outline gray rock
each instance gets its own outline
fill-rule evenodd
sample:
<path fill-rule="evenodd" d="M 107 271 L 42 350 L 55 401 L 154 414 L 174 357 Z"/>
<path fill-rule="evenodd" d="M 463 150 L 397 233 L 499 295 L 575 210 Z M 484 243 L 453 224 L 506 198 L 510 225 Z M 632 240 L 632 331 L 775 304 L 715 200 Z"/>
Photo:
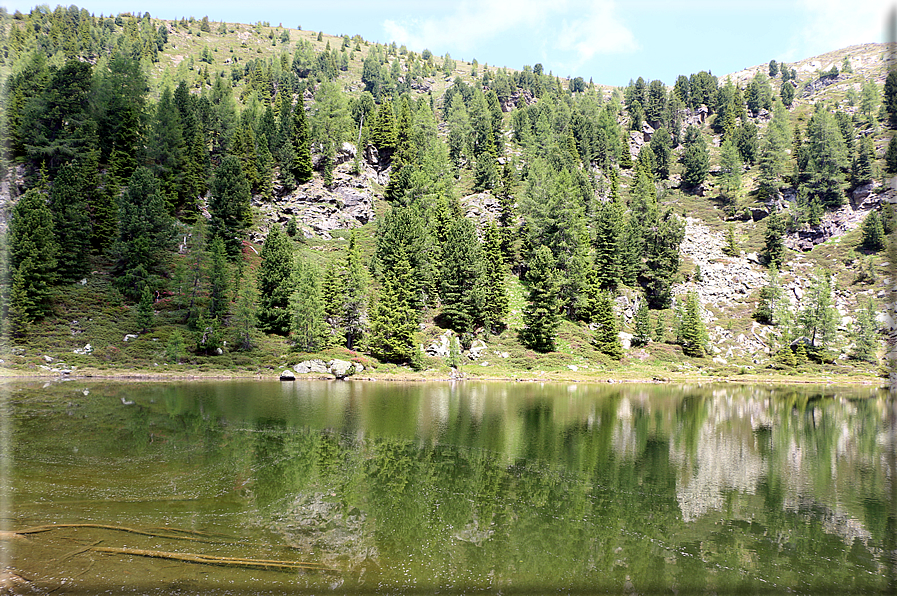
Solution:
<path fill-rule="evenodd" d="M 450 348 L 450 332 L 445 332 L 445 333 L 432 342 L 425 350 L 428 355 L 434 357 L 445 358 L 449 356 Z"/>
<path fill-rule="evenodd" d="M 298 374 L 307 374 L 312 373 L 325 374 L 330 372 L 328 365 L 322 360 L 318 359 L 314 359 L 301 362 L 295 365 L 292 369 Z"/>
<path fill-rule="evenodd" d="M 342 379 L 355 374 L 356 370 L 354 363 L 347 361 L 338 359 L 330 360 L 329 367 L 330 373 L 334 375 L 337 379 Z"/>
<path fill-rule="evenodd" d="M 287 369 L 281 372 L 279 377 L 280 381 L 295 381 L 295 376 L 291 370 Z"/>
<path fill-rule="evenodd" d="M 487 345 L 481 340 L 475 340 L 472 345 L 468 352 L 468 357 L 472 360 L 478 360 L 486 349 L 487 349 Z"/>

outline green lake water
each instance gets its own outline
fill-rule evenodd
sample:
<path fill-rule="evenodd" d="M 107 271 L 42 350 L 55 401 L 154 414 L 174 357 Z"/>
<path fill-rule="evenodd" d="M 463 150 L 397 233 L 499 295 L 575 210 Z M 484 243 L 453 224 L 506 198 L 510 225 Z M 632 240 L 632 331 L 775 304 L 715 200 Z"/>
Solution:
<path fill-rule="evenodd" d="M 99 593 L 208 594 L 346 593 L 759 594 L 895 593 L 897 585 L 897 405 L 887 394 L 871 388 L 474 383 L 264 382 L 121 383 L 77 380 L 59 383 L 8 383 L 0 388 L 0 531 L 0 567 L 18 576 L 18 593 L 88 594 Z"/>

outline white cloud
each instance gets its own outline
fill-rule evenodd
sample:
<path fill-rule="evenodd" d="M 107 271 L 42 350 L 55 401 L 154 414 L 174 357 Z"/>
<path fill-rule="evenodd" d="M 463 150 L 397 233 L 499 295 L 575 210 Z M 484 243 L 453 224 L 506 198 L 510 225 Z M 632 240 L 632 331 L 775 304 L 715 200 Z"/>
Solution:
<path fill-rule="evenodd" d="M 514 35 L 516 44 L 531 44 L 533 51 L 544 51 L 549 55 L 561 52 L 556 60 L 581 64 L 598 54 L 632 51 L 638 47 L 634 35 L 618 17 L 612 0 L 484 0 L 477 2 L 465 0 L 453 11 L 443 16 L 421 19 L 387 20 L 382 24 L 388 39 L 420 49 L 430 48 L 437 52 L 447 49 L 470 57 L 477 49 L 501 36 Z"/>
<path fill-rule="evenodd" d="M 791 41 L 789 52 L 791 59 L 798 59 L 856 44 L 885 41 L 884 36 L 886 20 L 894 5 L 883 0 L 852 0 L 848 2 L 841 0 L 800 0 L 799 6 L 806 16 L 804 24 L 800 26 Z"/>

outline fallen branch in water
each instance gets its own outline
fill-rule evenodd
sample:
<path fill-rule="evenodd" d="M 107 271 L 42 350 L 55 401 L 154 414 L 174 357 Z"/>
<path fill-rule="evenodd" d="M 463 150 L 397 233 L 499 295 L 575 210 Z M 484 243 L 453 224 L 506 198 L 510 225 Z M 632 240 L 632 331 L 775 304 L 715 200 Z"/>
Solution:
<path fill-rule="evenodd" d="M 57 524 L 38 526 L 15 531 L 14 534 L 23 535 L 41 533 L 59 529 L 86 528 L 102 529 L 126 532 L 153 537 L 160 538 L 180 540 L 187 540 L 199 542 L 211 542 L 211 541 L 182 534 L 203 534 L 189 530 L 171 529 L 165 529 L 169 532 L 177 532 L 181 534 L 162 533 L 119 526 L 85 523 L 79 524 Z"/>
<path fill-rule="evenodd" d="M 224 557 L 190 553 L 181 553 L 136 549 L 105 547 L 93 547 L 89 550 L 98 552 L 175 560 L 203 564 L 286 571 L 299 570 L 328 571 L 338 571 L 320 564 L 303 562 Z"/>

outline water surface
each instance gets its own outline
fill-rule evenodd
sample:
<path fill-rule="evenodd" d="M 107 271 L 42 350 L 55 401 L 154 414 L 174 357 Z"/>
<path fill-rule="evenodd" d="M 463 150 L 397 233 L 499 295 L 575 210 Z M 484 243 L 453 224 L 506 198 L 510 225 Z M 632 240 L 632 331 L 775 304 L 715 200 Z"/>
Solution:
<path fill-rule="evenodd" d="M 28 581 L 19 591 L 181 593 L 544 593 L 885 593 L 897 589 L 897 464 L 897 408 L 886 395 L 870 389 L 464 383 L 262 382 L 120 383 L 77 381 L 49 384 L 7 384 L 2 390 L 2 531 L 32 531 L 2 542 L 2 565 Z M 171 558 L 226 557 L 216 565 Z"/>

